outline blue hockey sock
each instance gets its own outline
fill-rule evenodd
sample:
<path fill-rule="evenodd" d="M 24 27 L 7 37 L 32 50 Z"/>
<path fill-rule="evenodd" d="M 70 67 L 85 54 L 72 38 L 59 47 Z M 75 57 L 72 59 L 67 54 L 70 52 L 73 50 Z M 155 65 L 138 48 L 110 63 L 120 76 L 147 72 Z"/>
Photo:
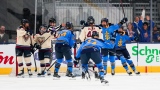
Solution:
<path fill-rule="evenodd" d="M 111 69 L 114 70 L 115 68 L 115 56 L 109 56 L 109 57 L 111 64 Z"/>
<path fill-rule="evenodd" d="M 82 71 L 84 72 L 88 71 L 88 64 L 82 64 Z"/>
<path fill-rule="evenodd" d="M 129 70 L 128 67 L 127 62 L 126 64 L 126 59 L 122 56 L 120 56 L 120 59 L 122 64 L 126 71 Z"/>
<path fill-rule="evenodd" d="M 55 65 L 55 72 L 57 72 L 58 74 L 59 70 L 59 69 L 63 60 L 64 59 L 57 59 L 56 63 L 57 62 Z"/>
<path fill-rule="evenodd" d="M 59 70 L 59 69 L 61 65 L 60 63 L 56 63 L 55 66 L 55 72 L 57 72 L 58 74 Z"/>
<path fill-rule="evenodd" d="M 102 78 L 104 78 L 104 72 L 102 63 L 98 63 L 100 64 L 96 64 L 96 65 L 99 70 L 99 76 Z"/>
<path fill-rule="evenodd" d="M 65 60 L 68 62 L 67 65 L 69 71 L 72 72 L 73 67 L 73 63 L 72 60 Z"/>
<path fill-rule="evenodd" d="M 107 66 L 108 56 L 104 56 L 102 57 L 103 61 L 104 70 L 106 71 L 107 70 Z"/>
<path fill-rule="evenodd" d="M 126 59 L 127 63 L 129 64 L 133 71 L 135 71 L 136 70 L 135 65 L 134 65 L 132 60 L 130 60 Z"/>

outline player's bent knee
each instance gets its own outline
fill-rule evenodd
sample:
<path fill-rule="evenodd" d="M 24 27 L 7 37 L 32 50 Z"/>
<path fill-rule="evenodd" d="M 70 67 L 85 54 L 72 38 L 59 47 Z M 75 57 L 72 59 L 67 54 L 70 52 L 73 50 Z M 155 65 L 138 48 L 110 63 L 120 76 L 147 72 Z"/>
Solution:
<path fill-rule="evenodd" d="M 108 56 L 104 56 L 102 57 L 103 61 L 103 62 L 107 62 L 108 60 Z"/>
<path fill-rule="evenodd" d="M 23 63 L 19 63 L 18 65 L 19 67 L 23 66 Z"/>
<path fill-rule="evenodd" d="M 97 68 L 99 69 L 103 69 L 103 67 L 102 63 L 98 63 L 100 64 L 96 64 Z"/>
<path fill-rule="evenodd" d="M 57 62 L 58 63 L 62 63 L 63 61 L 63 59 L 57 59 L 56 63 Z"/>
<path fill-rule="evenodd" d="M 42 63 L 41 62 L 40 67 L 45 67 L 45 65 L 46 64 Z"/>
<path fill-rule="evenodd" d="M 110 61 L 111 62 L 115 62 L 115 56 L 111 56 L 109 57 Z"/>
<path fill-rule="evenodd" d="M 32 65 L 31 62 L 30 63 L 26 63 L 26 66 L 31 66 Z"/>

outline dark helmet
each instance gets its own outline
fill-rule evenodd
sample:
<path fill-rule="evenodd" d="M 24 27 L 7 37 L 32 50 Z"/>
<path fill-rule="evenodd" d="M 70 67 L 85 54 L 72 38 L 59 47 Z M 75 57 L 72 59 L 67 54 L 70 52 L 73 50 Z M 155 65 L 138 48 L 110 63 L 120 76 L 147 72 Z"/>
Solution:
<path fill-rule="evenodd" d="M 66 22 L 66 28 L 69 29 L 73 28 L 73 24 L 70 22 Z"/>
<path fill-rule="evenodd" d="M 106 18 L 102 18 L 101 20 L 101 24 L 104 20 L 104 22 L 108 23 L 108 19 Z"/>
<path fill-rule="evenodd" d="M 50 18 L 49 21 L 49 23 L 56 23 L 56 19 L 54 18 Z"/>
<path fill-rule="evenodd" d="M 22 19 L 21 22 L 22 25 L 26 24 L 24 23 L 28 23 L 30 22 L 26 19 Z"/>
<path fill-rule="evenodd" d="M 48 25 L 44 24 L 40 26 L 39 31 L 44 33 L 45 32 L 47 31 L 47 26 Z M 44 28 L 45 30 L 46 31 L 42 31 L 41 28 Z"/>
<path fill-rule="evenodd" d="M 94 38 L 94 36 L 98 36 L 99 38 L 99 33 L 95 31 L 93 31 L 92 34 L 92 38 Z"/>
<path fill-rule="evenodd" d="M 88 24 L 94 24 L 95 20 L 93 17 L 94 16 L 89 16 L 87 19 Z"/>

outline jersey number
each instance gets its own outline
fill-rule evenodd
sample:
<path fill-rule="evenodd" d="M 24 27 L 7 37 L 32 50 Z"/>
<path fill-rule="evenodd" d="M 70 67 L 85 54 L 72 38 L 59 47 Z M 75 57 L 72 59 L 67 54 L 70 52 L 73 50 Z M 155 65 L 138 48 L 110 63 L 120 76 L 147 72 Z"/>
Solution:
<path fill-rule="evenodd" d="M 87 37 L 92 37 L 92 33 L 94 32 L 98 32 L 96 31 L 89 31 L 87 35 Z"/>
<path fill-rule="evenodd" d="M 62 36 L 66 36 L 66 32 L 63 32 L 59 35 Z"/>
<path fill-rule="evenodd" d="M 96 41 L 92 42 L 90 41 L 92 40 L 88 40 L 88 42 L 93 44 L 97 44 L 97 42 Z"/>

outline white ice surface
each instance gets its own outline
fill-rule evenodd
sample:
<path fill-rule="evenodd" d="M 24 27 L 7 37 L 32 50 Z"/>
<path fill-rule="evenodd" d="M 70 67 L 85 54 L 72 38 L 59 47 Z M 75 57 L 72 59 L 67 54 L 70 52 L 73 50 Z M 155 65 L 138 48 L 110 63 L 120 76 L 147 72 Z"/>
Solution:
<path fill-rule="evenodd" d="M 0 76 L 0 90 L 160 90 L 160 73 L 156 73 L 158 74 L 142 74 L 139 76 L 137 76 L 133 74 L 132 76 L 128 76 L 127 74 L 116 74 L 115 76 L 111 76 L 110 74 L 105 77 L 105 79 L 109 81 L 109 85 L 105 85 L 100 83 L 100 81 L 96 81 L 93 76 L 91 81 L 83 80 L 82 81 L 81 77 L 76 77 L 76 80 L 69 80 L 69 78 L 67 77 L 63 77 L 59 80 L 53 80 L 53 78 L 51 77 L 39 78 L 35 77 L 29 78 L 28 77 L 24 78 L 20 78 L 5 76 Z"/>

